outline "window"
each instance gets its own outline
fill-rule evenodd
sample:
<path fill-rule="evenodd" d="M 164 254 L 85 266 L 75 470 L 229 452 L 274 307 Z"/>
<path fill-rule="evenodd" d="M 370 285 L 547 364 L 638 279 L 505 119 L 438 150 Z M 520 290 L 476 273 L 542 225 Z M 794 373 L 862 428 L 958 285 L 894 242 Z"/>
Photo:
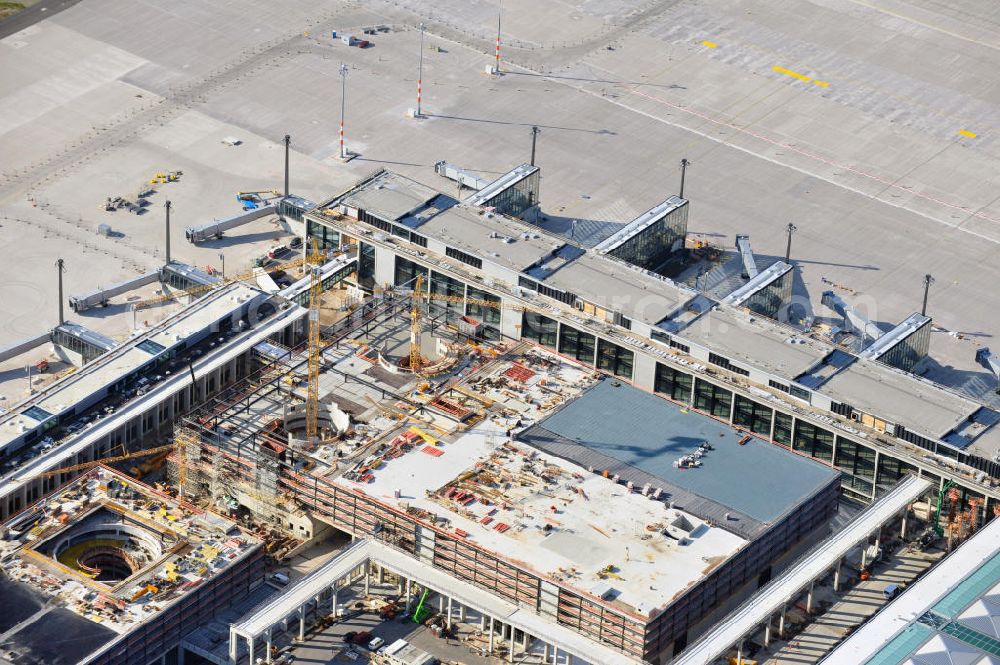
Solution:
<path fill-rule="evenodd" d="M 475 256 L 456 249 L 449 246 L 450 247 L 446 247 L 446 256 L 453 258 L 472 266 L 478 269 L 482 269 L 482 259 Z"/>
<path fill-rule="evenodd" d="M 472 303 L 467 303 L 466 314 L 483 322 L 483 336 L 487 339 L 500 340 L 501 309 L 500 308 L 501 298 L 488 292 L 469 287 L 467 291 L 467 297 L 471 300 L 478 300 L 496 302 L 498 307 L 494 308 Z"/>
<path fill-rule="evenodd" d="M 916 471 L 916 467 L 891 457 L 882 456 L 877 471 L 876 489 L 879 494 L 886 492 L 898 483 L 900 479 L 909 473 Z"/>
<path fill-rule="evenodd" d="M 411 231 L 410 236 L 410 241 L 415 244 L 422 247 L 427 247 L 427 238 L 421 235 Z"/>
<path fill-rule="evenodd" d="M 833 461 L 833 451 L 834 435 L 828 431 L 801 420 L 797 420 L 795 426 L 795 435 L 792 448 L 813 457 L 829 462 Z"/>
<path fill-rule="evenodd" d="M 719 418 L 729 420 L 732 402 L 733 393 L 699 378 L 695 381 L 694 407 Z"/>
<path fill-rule="evenodd" d="M 749 376 L 749 371 L 734 365 L 725 357 L 709 352 L 709 362 L 731 372 L 745 376 Z"/>
<path fill-rule="evenodd" d="M 608 371 L 617 376 L 631 380 L 632 376 L 634 360 L 634 353 L 617 345 L 602 339 L 598 339 L 598 362 L 597 364 L 600 369 Z"/>
<path fill-rule="evenodd" d="M 810 391 L 802 388 L 792 383 L 789 391 L 792 396 L 804 401 L 809 402 L 811 395 Z"/>
<path fill-rule="evenodd" d="M 429 272 L 427 268 L 397 255 L 395 259 L 395 285 L 411 288 L 415 288 L 415 280 L 418 275 L 422 275 L 424 279 L 422 288 L 425 292 L 428 288 L 428 276 Z"/>
<path fill-rule="evenodd" d="M 733 423 L 746 428 L 755 433 L 770 437 L 773 412 L 772 409 L 740 395 L 736 395 L 735 399 Z"/>
<path fill-rule="evenodd" d="M 364 222 L 379 229 L 389 233 L 395 233 L 394 226 L 391 222 L 384 220 L 364 210 L 361 210 L 359 216 L 360 221 Z"/>
<path fill-rule="evenodd" d="M 361 285 L 371 289 L 374 285 L 375 265 L 375 246 L 364 242 L 360 242 L 358 269 L 358 280 Z"/>
<path fill-rule="evenodd" d="M 431 293 L 440 295 L 448 298 L 461 299 L 465 298 L 465 283 L 434 271 L 431 275 Z M 431 298 L 429 302 L 429 311 L 433 317 L 444 314 L 448 322 L 454 322 L 464 314 L 465 304 L 458 300 L 453 301 Z"/>
<path fill-rule="evenodd" d="M 523 276 L 519 276 L 519 285 L 520 287 L 535 291 L 537 292 L 539 287 L 539 283 L 535 281 Z"/>
<path fill-rule="evenodd" d="M 595 365 L 595 353 L 596 339 L 594 335 L 585 333 L 563 324 L 560 329 L 560 337 L 558 351 L 563 354 L 590 365 Z"/>
<path fill-rule="evenodd" d="M 770 378 L 769 383 L 769 387 L 788 393 L 790 392 L 790 386 L 786 384 L 781 383 Z"/>
<path fill-rule="evenodd" d="M 787 446 L 791 446 L 792 440 L 794 416 L 780 412 L 775 412 L 775 418 L 774 431 L 772 440 L 776 442 Z"/>
<path fill-rule="evenodd" d="M 671 338 L 669 344 L 673 348 L 675 348 L 683 352 L 683 353 L 690 354 L 690 347 L 678 341 L 674 338 Z"/>
<path fill-rule="evenodd" d="M 569 305 L 573 305 L 577 301 L 577 296 L 571 293 L 552 288 L 544 284 L 539 283 L 537 289 L 538 293 Z"/>
<path fill-rule="evenodd" d="M 558 323 L 554 320 L 539 314 L 523 312 L 522 321 L 521 338 L 533 341 L 543 346 L 550 348 L 556 348 L 557 342 Z"/>
<path fill-rule="evenodd" d="M 654 385 L 654 391 L 665 395 L 676 401 L 688 403 L 691 397 L 693 376 L 657 362 Z"/>
<path fill-rule="evenodd" d="M 875 475 L 876 452 L 872 449 L 851 440 L 838 436 L 834 464 L 843 471 L 842 486 L 851 489 L 868 496 L 872 494 Z"/>

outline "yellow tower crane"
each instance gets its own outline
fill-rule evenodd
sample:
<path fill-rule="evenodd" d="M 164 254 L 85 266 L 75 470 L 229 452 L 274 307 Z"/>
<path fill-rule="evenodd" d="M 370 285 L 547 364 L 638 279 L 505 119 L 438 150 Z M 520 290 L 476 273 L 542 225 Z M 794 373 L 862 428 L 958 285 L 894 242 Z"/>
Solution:
<path fill-rule="evenodd" d="M 320 265 L 323 260 L 316 240 L 314 237 L 311 256 L 307 258 L 307 263 L 311 266 L 310 275 L 309 307 L 308 316 L 308 380 L 306 406 L 306 439 L 311 443 L 317 443 L 319 438 L 318 416 L 319 412 L 319 378 L 322 349 L 320 335 L 320 318 L 323 286 Z"/>
<path fill-rule="evenodd" d="M 423 274 L 418 274 L 416 278 L 413 293 L 411 300 L 411 320 L 409 366 L 411 371 L 418 372 L 423 362 L 420 351 L 421 341 L 420 300 L 423 282 Z"/>

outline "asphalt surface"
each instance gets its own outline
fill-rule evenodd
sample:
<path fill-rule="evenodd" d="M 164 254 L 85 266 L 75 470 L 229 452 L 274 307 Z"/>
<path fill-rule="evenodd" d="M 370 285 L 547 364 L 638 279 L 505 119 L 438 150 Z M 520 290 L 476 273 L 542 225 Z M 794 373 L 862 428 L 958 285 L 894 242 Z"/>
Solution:
<path fill-rule="evenodd" d="M 56 2 L 42 0 L 0 21 L 0 39 L 20 31 L 79 3 L 82 0 L 60 0 Z"/>

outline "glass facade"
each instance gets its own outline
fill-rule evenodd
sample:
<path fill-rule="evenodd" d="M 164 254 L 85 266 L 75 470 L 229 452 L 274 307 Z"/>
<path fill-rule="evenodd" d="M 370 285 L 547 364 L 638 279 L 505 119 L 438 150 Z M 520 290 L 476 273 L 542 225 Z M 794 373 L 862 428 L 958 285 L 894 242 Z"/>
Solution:
<path fill-rule="evenodd" d="M 454 298 L 465 298 L 465 283 L 449 277 L 435 271 L 431 273 L 430 288 L 431 293 Z M 453 302 L 442 299 L 438 300 L 431 298 L 429 302 L 428 310 L 430 315 L 435 318 L 443 316 L 448 323 L 457 323 L 457 320 L 464 315 L 464 302 Z"/>
<path fill-rule="evenodd" d="M 549 348 L 555 349 L 557 344 L 558 323 L 554 320 L 541 315 L 527 312 L 523 312 L 522 320 L 521 337 Z"/>
<path fill-rule="evenodd" d="M 900 460 L 883 456 L 880 460 L 880 464 L 877 471 L 876 492 L 880 495 L 888 491 L 898 483 L 907 473 L 916 472 L 916 467 Z"/>
<path fill-rule="evenodd" d="M 466 310 L 466 314 L 483 322 L 482 335 L 487 340 L 499 340 L 501 336 L 500 328 L 502 313 L 501 309 L 488 307 L 472 303 L 468 303 Z M 467 297 L 471 300 L 482 300 L 501 304 L 501 298 L 490 293 L 470 287 L 467 288 Z"/>
<path fill-rule="evenodd" d="M 600 338 L 597 347 L 598 367 L 615 375 L 626 379 L 631 380 L 634 366 L 634 352 Z"/>
<path fill-rule="evenodd" d="M 646 269 L 655 270 L 661 267 L 677 254 L 683 252 L 688 223 L 688 205 L 686 204 L 669 212 L 664 217 L 650 225 L 607 253 L 623 260 Z"/>
<path fill-rule="evenodd" d="M 341 237 L 339 232 L 320 223 L 307 219 L 307 231 L 308 245 L 311 250 L 312 239 L 316 239 L 318 245 L 321 250 L 332 249 L 339 249 L 341 242 Z"/>
<path fill-rule="evenodd" d="M 789 271 L 755 293 L 743 303 L 743 306 L 757 313 L 777 320 L 782 310 L 791 300 L 793 284 L 793 271 Z"/>
<path fill-rule="evenodd" d="M 911 371 L 915 365 L 928 355 L 931 331 L 931 323 L 929 319 L 928 321 L 898 343 L 890 350 L 877 359 L 882 362 L 905 371 Z"/>
<path fill-rule="evenodd" d="M 794 417 L 791 415 L 776 411 L 775 416 L 774 430 L 772 440 L 786 446 L 791 446 L 792 440 Z"/>
<path fill-rule="evenodd" d="M 829 462 L 833 461 L 834 453 L 833 449 L 834 435 L 828 431 L 801 420 L 797 420 L 794 427 L 795 434 L 792 448 L 813 457 Z"/>
<path fill-rule="evenodd" d="M 856 442 L 837 436 L 836 441 L 837 446 L 834 464 L 844 472 L 842 479 L 842 487 L 856 492 L 866 497 L 872 496 L 875 476 L 876 462 L 876 451 Z"/>
<path fill-rule="evenodd" d="M 361 286 L 371 289 L 375 284 L 375 267 L 376 259 L 374 246 L 364 242 L 359 242 L 358 263 L 358 279 Z"/>
<path fill-rule="evenodd" d="M 733 393 L 699 378 L 695 380 L 694 401 L 694 407 L 713 416 L 729 420 L 732 405 Z"/>
<path fill-rule="evenodd" d="M 685 373 L 657 362 L 654 385 L 654 391 L 665 395 L 678 402 L 689 403 L 691 398 L 693 379 L 692 375 Z"/>
<path fill-rule="evenodd" d="M 560 335 L 558 352 L 589 365 L 595 365 L 596 336 L 575 329 L 564 324 L 560 327 Z"/>
<path fill-rule="evenodd" d="M 404 258 L 397 255 L 395 259 L 395 268 L 394 281 L 396 286 L 401 286 L 412 289 L 415 285 L 415 280 L 418 275 L 424 275 L 422 290 L 426 292 L 428 288 L 428 269 Z"/>
<path fill-rule="evenodd" d="M 530 208 L 537 204 L 540 180 L 540 171 L 536 169 L 534 173 L 495 195 L 491 198 L 483 202 L 483 206 L 494 208 L 497 212 L 511 216 L 518 217 Z"/>
<path fill-rule="evenodd" d="M 773 413 L 772 409 L 740 395 L 735 395 L 733 423 L 763 436 L 770 436 Z"/>

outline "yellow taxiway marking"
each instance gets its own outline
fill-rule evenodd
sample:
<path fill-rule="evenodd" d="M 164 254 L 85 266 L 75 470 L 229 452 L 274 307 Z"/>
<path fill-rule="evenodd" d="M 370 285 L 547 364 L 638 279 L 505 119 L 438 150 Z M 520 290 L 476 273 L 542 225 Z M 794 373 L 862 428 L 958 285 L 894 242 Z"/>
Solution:
<path fill-rule="evenodd" d="M 829 82 L 817 80 L 813 80 L 813 84 L 825 88 L 830 86 Z"/>
<path fill-rule="evenodd" d="M 812 78 L 794 71 L 788 69 L 777 65 L 772 67 L 773 71 L 807 82 L 812 81 Z"/>
<path fill-rule="evenodd" d="M 717 48 L 718 44 L 714 42 L 710 41 L 702 41 L 701 44 L 708 48 Z"/>
<path fill-rule="evenodd" d="M 963 136 L 970 138 L 976 138 L 977 134 L 973 132 L 963 129 L 958 131 L 958 133 Z"/>

